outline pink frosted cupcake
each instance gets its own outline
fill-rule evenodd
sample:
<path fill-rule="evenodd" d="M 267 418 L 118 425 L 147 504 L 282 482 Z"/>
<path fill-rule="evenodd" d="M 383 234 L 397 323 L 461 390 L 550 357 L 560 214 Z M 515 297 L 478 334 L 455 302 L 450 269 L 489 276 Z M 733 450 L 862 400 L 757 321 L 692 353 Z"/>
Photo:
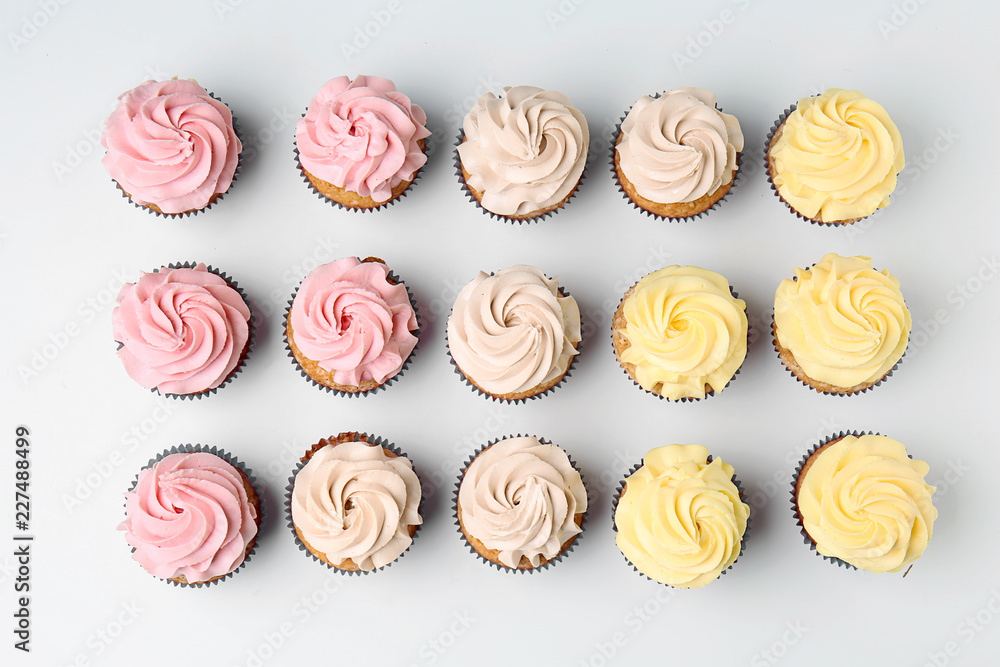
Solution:
<path fill-rule="evenodd" d="M 255 489 L 253 478 L 237 459 L 215 448 L 185 445 L 164 452 L 140 471 L 132 488 L 126 495 L 126 519 L 118 526 L 133 549 L 133 558 L 150 574 L 178 585 L 201 585 L 216 582 L 232 574 L 248 560 L 254 549 L 262 516 L 260 498 Z"/>
<path fill-rule="evenodd" d="M 109 174 L 123 192 L 134 204 L 161 215 L 184 215 L 205 210 L 228 191 L 235 177 L 242 145 L 236 133 L 233 116 L 229 108 L 194 81 L 175 79 L 159 82 L 150 80 L 121 95 L 119 105 L 105 122 L 101 143 L 107 150 L 103 163 Z"/>
<path fill-rule="evenodd" d="M 143 275 L 136 283 L 125 284 L 119 293 L 117 305 L 112 314 L 114 336 L 119 345 L 118 353 L 129 376 L 142 386 L 169 396 L 182 398 L 203 397 L 229 381 L 240 371 L 250 351 L 253 336 L 251 312 L 242 291 L 222 273 L 204 264 L 185 263 L 181 265 L 173 264 Z"/>
<path fill-rule="evenodd" d="M 387 384 L 403 371 L 417 344 L 418 321 L 415 307 L 406 288 L 392 273 L 381 259 L 348 257 L 320 266 L 307 276 L 293 295 L 286 318 L 286 345 L 290 355 L 302 374 L 318 386 L 351 396 L 372 392 Z"/>
<path fill-rule="evenodd" d="M 379 77 L 360 75 L 352 81 L 346 75 L 335 78 L 326 83 L 311 101 L 304 117 L 298 121 L 296 132 L 296 150 L 302 175 L 318 195 L 346 208 L 365 211 L 379 208 L 402 196 L 425 163 L 424 140 L 431 135 L 426 126 L 426 114 L 405 95 L 397 91 L 393 82 Z"/>

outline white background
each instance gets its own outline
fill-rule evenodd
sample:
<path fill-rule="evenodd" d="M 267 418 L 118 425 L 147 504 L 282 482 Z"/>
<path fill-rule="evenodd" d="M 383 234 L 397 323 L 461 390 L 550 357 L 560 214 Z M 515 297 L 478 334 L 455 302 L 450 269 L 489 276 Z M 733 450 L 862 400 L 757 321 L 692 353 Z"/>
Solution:
<path fill-rule="evenodd" d="M 170 2 L 159 13 L 137 2 L 4 2 L 0 68 L 4 85 L 0 270 L 2 277 L 2 537 L 12 545 L 14 428 L 26 424 L 32 433 L 32 654 L 12 650 L 13 546 L 0 548 L 4 664 L 209 665 L 608 664 L 640 664 L 993 665 L 1000 645 L 996 438 L 997 224 L 996 211 L 997 8 L 987 3 L 843 2 L 812 5 L 745 0 L 690 3 L 682 9 L 620 2 L 423 3 L 366 3 Z M 818 395 L 790 379 L 765 336 L 754 341 L 741 374 L 723 394 L 696 404 L 668 404 L 644 394 L 623 376 L 611 350 L 608 319 L 623 291 L 647 271 L 672 263 L 700 265 L 723 273 L 747 301 L 753 327 L 766 328 L 777 282 L 831 252 L 868 255 L 899 278 L 916 326 L 906 358 L 893 378 L 869 394 L 847 399 Z M 790 472 L 806 447 L 840 429 L 873 429 L 896 438 L 930 464 L 939 516 L 928 550 L 907 576 L 846 571 L 821 560 L 803 544 L 788 507 Z M 235 578 L 206 590 L 182 590 L 152 579 L 134 561 L 120 532 L 123 492 L 151 455 L 186 441 L 218 445 L 243 458 L 264 483 L 268 518 L 255 557 Z M 701 443 L 733 465 L 751 495 L 753 528 L 748 548 L 731 573 L 704 589 L 674 592 L 635 575 L 615 546 L 610 520 L 611 492 L 624 471 L 649 448 L 673 442 Z M 359 579 L 333 575 L 298 551 L 284 523 L 280 498 L 294 458 L 321 437 L 353 428 L 381 434 L 408 453 L 425 479 L 424 526 L 410 553 L 388 569 Z M 260 324 L 254 353 L 238 380 L 207 400 L 178 402 L 156 397 L 129 380 L 116 356 L 109 317 L 120 283 L 170 261 L 208 262 L 230 273 L 251 296 Z M 232 191 L 208 213 L 180 221 L 156 218 L 124 202 L 101 166 L 98 133 L 119 94 L 149 77 L 194 77 L 234 109 L 250 154 Z M 379 395 L 347 401 L 304 382 L 284 354 L 280 310 L 295 285 L 318 261 L 369 254 L 383 257 L 417 294 L 424 323 L 419 350 L 405 378 Z M 788 213 L 768 189 L 759 159 L 767 129 L 786 105 L 829 87 L 858 88 L 884 105 L 902 132 L 908 166 L 889 208 L 847 230 L 814 227 Z M 452 374 L 444 347 L 444 318 L 456 291 L 476 273 L 522 262 L 558 276 L 581 304 L 590 334 L 572 377 L 552 395 L 524 405 L 497 406 L 474 394 Z M 514 226 L 490 219 L 465 199 L 454 175 L 452 140 L 474 95 L 506 84 L 533 84 L 564 92 L 587 115 L 594 145 L 588 177 L 569 206 L 538 225 Z M 534 577 L 499 573 L 468 554 L 453 525 L 451 495 L 458 464 L 486 439 L 517 432 L 539 434 L 563 446 L 580 463 L 593 500 L 586 530 L 569 558 Z M 294 122 L 318 88 L 333 75 L 385 75 L 428 112 L 435 145 L 423 177 L 400 203 L 376 214 L 352 214 L 319 202 L 301 181 L 292 156 Z M 639 96 L 687 84 L 707 88 L 739 119 L 747 140 L 744 177 L 721 208 L 695 223 L 669 224 L 644 217 L 623 201 L 606 166 L 611 126 Z"/>

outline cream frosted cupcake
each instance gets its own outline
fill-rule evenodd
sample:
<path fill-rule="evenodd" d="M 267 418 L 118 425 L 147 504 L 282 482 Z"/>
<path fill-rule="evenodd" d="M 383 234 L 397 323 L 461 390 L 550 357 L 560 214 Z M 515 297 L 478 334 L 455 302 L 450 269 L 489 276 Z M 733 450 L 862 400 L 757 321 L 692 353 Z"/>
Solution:
<path fill-rule="evenodd" d="M 458 527 L 470 548 L 486 562 L 508 571 L 535 572 L 559 560 L 571 548 L 582 531 L 587 505 L 587 494 L 580 474 L 569 457 L 561 448 L 532 436 L 510 436 L 489 444 L 472 456 L 462 472 L 456 489 L 455 510 Z"/>
<path fill-rule="evenodd" d="M 677 88 L 662 95 L 641 97 L 624 117 L 615 141 L 612 166 L 622 192 L 639 209 L 663 219 L 688 219 L 705 213 L 723 199 L 735 183 L 739 159 L 744 146 L 744 138 L 737 119 L 716 109 L 716 95 L 699 88 Z"/>
<path fill-rule="evenodd" d="M 776 121 L 765 145 L 765 166 L 775 194 L 797 215 L 814 223 L 827 224 L 851 224 L 888 205 L 899 174 L 905 166 L 903 146 L 899 131 L 883 107 L 858 91 L 833 88 L 818 96 L 802 98 Z"/>
<path fill-rule="evenodd" d="M 419 513 L 421 486 L 410 460 L 392 445 L 377 437 L 355 432 L 347 432 L 321 440 L 306 452 L 289 481 L 286 509 L 290 526 L 301 549 L 328 566 L 347 573 L 369 573 L 391 564 L 408 550 L 422 521 Z"/>
<path fill-rule="evenodd" d="M 531 86 L 504 87 L 502 98 L 488 92 L 478 99 L 463 121 L 463 132 L 459 139 L 456 159 L 459 174 L 469 194 L 483 209 L 496 217 L 512 221 L 532 221 L 558 210 L 572 197 L 582 178 L 589 148 L 589 131 L 586 119 L 564 94 Z"/>
<path fill-rule="evenodd" d="M 844 257 L 831 253 L 809 269 L 795 269 L 795 278 L 782 280 L 775 293 L 773 328 L 775 348 L 783 364 L 799 381 L 821 393 L 847 395 L 863 392 L 879 384 L 891 374 L 905 354 L 912 320 L 899 288 L 899 281 L 886 270 L 879 272 L 872 268 L 870 257 Z"/>
<path fill-rule="evenodd" d="M 931 499 L 936 489 L 925 482 L 929 467 L 927 463 L 909 457 L 903 444 L 884 435 L 853 433 L 834 436 L 819 444 L 804 456 L 793 484 L 792 508 L 805 540 L 816 552 L 832 562 L 878 573 L 902 571 L 923 555 L 933 532 L 933 525 L 938 513 Z"/>
<path fill-rule="evenodd" d="M 548 279 L 539 268 L 527 265 L 516 265 L 490 275 L 482 272 L 462 289 L 455 301 L 447 326 L 448 346 L 457 373 L 481 393 L 497 400 L 514 401 L 537 397 L 554 388 L 568 375 L 581 343 L 581 315 L 576 301 L 559 287 L 558 279 Z"/>
<path fill-rule="evenodd" d="M 735 297 L 726 278 L 717 273 L 697 267 L 675 265 L 663 268 L 645 276 L 625 293 L 612 320 L 612 341 L 619 363 L 633 382 L 647 392 L 667 400 L 680 401 L 700 399 L 723 390 L 738 371 L 746 356 L 748 337 L 748 321 L 745 302 Z"/>
<path fill-rule="evenodd" d="M 174 78 L 166 81 L 147 81 L 121 95 L 119 104 L 105 123 L 101 141 L 107 152 L 102 161 L 109 174 L 127 198 L 137 206 L 159 215 L 176 216 L 196 213 L 208 208 L 228 191 L 236 176 L 242 145 L 236 133 L 234 118 L 229 108 L 194 81 Z"/>
<path fill-rule="evenodd" d="M 736 562 L 745 545 L 750 522 L 750 507 L 742 501 L 742 493 L 731 466 L 720 459 L 711 459 L 705 446 L 673 444 L 650 450 L 624 481 L 616 498 L 613 513 L 617 545 L 627 560 L 638 572 L 655 581 L 679 588 L 697 588 L 707 585 L 723 574 Z"/>

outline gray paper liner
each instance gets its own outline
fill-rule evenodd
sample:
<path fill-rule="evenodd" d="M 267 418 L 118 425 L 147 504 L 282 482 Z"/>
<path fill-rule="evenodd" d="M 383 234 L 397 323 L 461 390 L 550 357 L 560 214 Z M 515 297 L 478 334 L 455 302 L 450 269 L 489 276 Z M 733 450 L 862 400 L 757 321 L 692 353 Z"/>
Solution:
<path fill-rule="evenodd" d="M 620 499 L 624 489 L 626 479 L 640 469 L 644 464 L 644 460 L 632 466 L 618 485 L 612 500 L 611 514 L 612 528 L 615 533 L 619 532 L 615 521 L 615 516 Z M 752 517 L 752 507 L 748 513 L 747 524 L 741 540 L 740 552 L 737 557 L 729 567 L 719 573 L 716 581 L 732 569 L 744 553 L 750 532 L 751 532 Z M 654 583 L 672 588 L 686 589 L 657 581 L 639 570 L 628 558 L 624 553 L 620 551 L 623 557 L 636 573 Z M 737 489 L 741 502 L 744 497 L 744 489 L 734 472 L 732 480 Z M 708 464 L 715 458 L 710 454 L 707 459 Z"/>
<path fill-rule="evenodd" d="M 218 193 L 214 200 L 202 208 L 178 213 L 162 213 L 134 201 L 117 182 L 114 178 L 110 179 L 115 185 L 121 193 L 123 198 L 132 203 L 135 207 L 143 210 L 158 217 L 169 218 L 182 218 L 188 216 L 193 216 L 208 210 L 223 199 L 225 195 L 230 191 L 236 182 L 241 169 L 243 152 L 242 149 L 238 155 L 237 164 L 229 187 L 224 193 Z M 235 114 L 232 114 L 232 119 L 234 131 L 242 146 L 243 141 Z M 223 100 L 210 91 L 208 91 L 209 96 L 216 100 L 225 104 Z"/>
<path fill-rule="evenodd" d="M 625 367 L 621 365 L 614 342 L 613 324 L 612 326 L 611 342 L 612 344 L 612 351 L 615 355 L 616 360 L 627 379 L 645 393 L 671 403 L 677 403 L 694 402 L 708 399 L 723 391 L 730 386 L 735 379 L 740 373 L 742 365 L 736 370 L 733 376 L 722 389 L 717 392 L 714 389 L 706 393 L 705 398 L 689 397 L 685 397 L 675 400 L 650 391 L 645 389 L 630 375 Z M 751 338 L 751 329 L 750 318 L 746 309 L 744 312 L 747 317 L 747 354 L 749 354 L 749 350 Z M 735 299 L 739 299 L 739 295 L 730 284 L 730 293 Z M 619 308 L 624 299 L 624 293 L 619 302 Z M 745 356 L 743 363 L 747 360 Z M 632 287 L 639 282 L 637 281 Z"/>
<path fill-rule="evenodd" d="M 623 114 L 615 127 L 615 131 L 611 139 L 610 166 L 616 187 L 626 201 L 639 212 L 662 221 L 671 222 L 686 222 L 703 217 L 722 204 L 735 190 L 742 174 L 741 168 L 744 151 L 737 151 L 736 168 L 730 188 L 726 194 L 704 211 L 690 216 L 671 217 L 658 215 L 640 206 L 630 198 L 622 186 L 615 167 L 615 158 L 618 138 L 621 132 L 621 125 L 634 106 L 634 103 Z M 649 97 L 657 99 L 663 95 L 661 91 Z M 723 112 L 722 108 L 716 105 L 718 111 Z"/>
<path fill-rule="evenodd" d="M 201 399 L 214 394 L 220 389 L 231 383 L 243 370 L 251 355 L 256 337 L 256 318 L 247 296 L 238 283 L 222 271 L 210 265 L 206 265 L 206 269 L 224 279 L 240 296 L 250 312 L 250 319 L 248 323 L 249 334 L 246 346 L 246 352 L 242 354 L 239 363 L 223 382 L 216 387 L 189 394 L 179 394 L 162 392 L 156 387 L 150 389 L 151 393 L 155 393 L 161 396 L 179 400 L 190 399 Z M 187 261 L 182 263 L 174 262 L 167 265 L 167 269 L 184 269 L 197 267 L 198 262 Z M 119 351 L 124 345 L 117 340 Z M 152 273 L 158 273 L 161 268 L 153 269 Z"/>
<path fill-rule="evenodd" d="M 589 152 L 585 160 L 584 168 L 577 183 L 564 203 L 557 208 L 529 218 L 519 219 L 495 213 L 483 207 L 470 190 L 462 172 L 462 164 L 458 149 L 465 139 L 464 129 L 460 129 L 455 146 L 455 153 L 454 164 L 460 185 L 467 198 L 484 213 L 494 219 L 513 224 L 535 223 L 550 217 L 565 207 L 573 200 L 587 176 L 589 164 Z"/>
<path fill-rule="evenodd" d="M 347 392 L 329 387 L 313 379 L 301 366 L 292 351 L 287 332 L 287 324 L 294 300 L 301 285 L 301 280 L 288 301 L 284 319 L 283 338 L 287 355 L 300 375 L 313 385 L 327 392 L 350 398 L 373 395 L 382 390 L 387 388 L 403 375 L 408 368 L 420 345 L 420 335 L 421 323 L 417 303 L 408 286 L 390 269 L 387 277 L 405 288 L 412 308 L 417 321 L 417 329 L 411 332 L 417 338 L 417 342 L 405 360 L 399 371 L 381 384 L 367 391 Z"/>
<path fill-rule="evenodd" d="M 307 462 L 303 462 L 300 457 L 288 481 L 284 502 L 284 516 L 298 549 L 308 556 L 314 561 L 340 574 L 348 576 L 359 575 L 367 575 L 384 570 L 404 557 L 412 547 L 413 543 L 420 534 L 423 523 L 417 525 L 409 546 L 394 560 L 380 567 L 369 570 L 350 570 L 338 568 L 323 561 L 308 549 L 297 534 L 292 517 L 291 505 L 295 479 Z M 356 442 L 366 442 L 374 446 L 382 447 L 409 461 L 416 475 L 416 467 L 408 456 L 392 443 L 378 436 L 362 432 L 357 432 L 358 436 Z M 424 500 L 423 488 L 421 490 L 421 499 L 417 507 L 418 516 Z M 323 439 L 336 438 L 336 434 Z"/>
<path fill-rule="evenodd" d="M 187 588 L 209 588 L 213 585 L 228 580 L 245 567 L 255 553 L 260 542 L 260 538 L 266 517 L 266 513 L 264 496 L 257 489 L 256 480 L 251 470 L 234 455 L 214 446 L 209 447 L 201 444 L 183 444 L 174 446 L 149 460 L 143 469 L 149 468 L 167 456 L 178 453 L 207 453 L 215 455 L 221 458 L 246 474 L 257 495 L 260 514 L 257 524 L 258 528 L 253 547 L 245 556 L 243 560 L 235 569 L 219 578 L 208 582 L 186 583 L 160 578 L 150 574 L 155 579 L 172 584 L 176 587 Z M 132 492 L 137 487 L 139 472 L 134 478 L 128 492 Z M 134 546 L 130 552 L 136 552 Z"/>
<path fill-rule="evenodd" d="M 573 551 L 579 541 L 585 532 L 589 507 L 583 514 L 580 525 L 580 532 L 576 534 L 569 546 L 561 549 L 559 553 L 545 563 L 536 567 L 514 568 L 495 562 L 481 555 L 469 542 L 463 530 L 458 517 L 458 502 L 461 485 L 468 467 L 477 456 L 490 447 L 499 442 L 508 439 L 522 437 L 535 437 L 541 444 L 548 445 L 554 444 L 549 440 L 528 434 L 517 433 L 495 438 L 476 450 L 466 461 L 461 470 L 455 487 L 452 510 L 456 528 L 462 540 L 471 553 L 488 566 L 495 567 L 498 571 L 511 573 L 530 574 L 545 570 L 553 566 Z M 579 467 L 570 455 L 564 449 L 571 466 L 581 475 L 581 481 L 585 480 Z M 584 481 L 584 487 L 586 492 L 586 486 Z"/>
<path fill-rule="evenodd" d="M 422 175 L 427 163 L 417 169 L 411 177 L 409 185 L 397 196 L 374 207 L 368 208 L 348 206 L 327 197 L 314 186 L 307 176 L 300 160 L 300 153 L 297 147 L 297 138 L 293 134 L 293 149 L 296 165 L 302 179 L 310 190 L 322 201 L 324 201 L 337 208 L 348 211 L 365 213 L 379 211 L 392 205 L 405 197 L 411 190 Z M 300 117 L 304 118 L 307 114 L 303 112 Z M 425 142 L 424 154 L 427 155 Z"/>

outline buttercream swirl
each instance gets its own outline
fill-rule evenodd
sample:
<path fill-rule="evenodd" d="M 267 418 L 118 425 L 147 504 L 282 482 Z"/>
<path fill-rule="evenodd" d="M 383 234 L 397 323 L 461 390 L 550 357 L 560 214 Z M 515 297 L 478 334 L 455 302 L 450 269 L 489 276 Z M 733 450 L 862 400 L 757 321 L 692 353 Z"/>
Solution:
<path fill-rule="evenodd" d="M 480 541 L 487 549 L 498 551 L 498 561 L 509 568 L 518 568 L 524 557 L 532 567 L 539 567 L 542 558 L 550 560 L 558 555 L 566 542 L 582 531 L 575 516 L 587 512 L 587 496 L 580 474 L 574 469 L 566 453 L 556 445 L 542 444 L 535 436 L 505 438 L 480 452 L 469 465 L 461 482 L 458 497 L 463 531 Z"/>
<path fill-rule="evenodd" d="M 166 579 L 184 578 L 190 584 L 201 583 L 232 572 L 243 562 L 257 534 L 257 511 L 246 490 L 243 476 L 234 466 L 215 454 L 201 452 L 171 454 L 140 471 L 135 488 L 126 494 L 126 519 L 118 526 L 134 550 L 133 557 L 149 574 Z"/>
<path fill-rule="evenodd" d="M 886 270 L 880 272 L 872 269 L 870 257 L 843 257 L 831 252 L 810 269 L 795 269 L 795 280 L 785 279 L 779 285 L 775 294 L 774 317 L 776 338 L 780 345 L 791 352 L 795 361 L 810 378 L 842 388 L 849 388 L 877 381 L 887 374 L 900 359 L 906 348 L 912 321 L 899 288 L 899 281 Z"/>
<path fill-rule="evenodd" d="M 159 82 L 150 80 L 121 95 L 119 104 L 106 121 L 100 143 L 108 150 L 102 161 L 109 174 L 137 204 L 156 207 L 164 214 L 175 214 L 204 208 L 218 195 L 227 192 L 235 173 L 242 145 L 235 132 L 232 114 L 226 105 L 210 96 L 204 88 L 192 80 L 171 79 Z"/>
<path fill-rule="evenodd" d="M 640 468 L 627 478 L 614 517 L 617 534 L 616 541 L 621 551 L 640 572 L 659 582 L 680 588 L 702 587 L 714 580 L 738 559 L 751 508 L 740 500 L 739 491 L 733 481 L 733 467 L 717 458 L 708 463 L 708 449 L 700 445 L 674 445 L 656 448 L 647 453 Z"/>
<path fill-rule="evenodd" d="M 901 571 L 922 555 L 931 537 L 937 512 L 931 501 L 935 488 L 925 482 L 930 467 L 924 461 L 908 459 L 904 444 L 887 437 L 876 435 L 848 435 L 818 452 L 805 472 L 797 497 L 797 505 L 803 526 L 820 554 L 841 559 L 859 568 L 878 573 Z"/>
<path fill-rule="evenodd" d="M 625 298 L 620 311 L 624 326 L 615 325 L 616 347 L 620 361 L 643 389 L 672 400 L 683 398 L 704 398 L 707 386 L 714 391 L 721 391 L 736 373 L 746 356 L 748 324 L 745 302 L 732 296 L 727 279 L 717 273 L 696 267 L 674 265 L 655 271 L 642 278 Z"/>
<path fill-rule="evenodd" d="M 621 170 L 640 196 L 658 203 L 691 202 L 711 193 L 732 181 L 737 167 L 737 154 L 743 150 L 744 140 L 737 118 L 715 109 L 716 96 L 700 88 L 677 88 L 657 98 L 646 96 L 639 99 L 622 122 L 621 139 L 617 146 Z"/>
<path fill-rule="evenodd" d="M 426 127 L 426 114 L 404 94 L 397 91 L 393 81 L 378 77 L 360 75 L 352 81 L 345 75 L 327 81 L 310 103 L 305 116 L 297 122 L 296 141 L 302 166 L 313 175 L 336 186 L 383 203 L 392 197 L 392 189 L 404 181 L 411 181 L 415 174 L 426 162 L 426 157 L 418 142 L 431 134 Z"/>
<path fill-rule="evenodd" d="M 218 387 L 225 381 L 238 365 L 248 345 L 251 313 L 238 291 L 219 275 L 208 270 L 204 264 L 199 263 L 193 268 L 161 268 L 156 272 L 143 274 L 137 283 L 127 283 L 121 288 L 112 317 L 114 338 L 121 344 L 118 354 L 129 376 L 144 387 L 171 394 L 194 394 Z"/>
<path fill-rule="evenodd" d="M 401 456 L 389 456 L 382 447 L 358 440 L 326 445 L 316 450 L 295 477 L 291 501 L 291 512 L 294 525 L 311 548 L 322 553 L 330 564 L 341 567 L 349 558 L 357 568 L 367 571 L 385 566 L 400 556 L 412 543 L 412 529 L 423 522 L 418 512 L 421 496 L 420 483 L 408 459 Z"/>
<path fill-rule="evenodd" d="M 312 271 L 303 281 L 294 299 L 289 318 L 295 346 L 305 357 L 318 363 L 321 368 L 334 374 L 333 380 L 340 385 L 360 386 L 364 381 L 373 381 L 380 384 L 398 373 L 418 341 L 412 332 L 417 330 L 416 315 L 403 284 L 389 283 L 389 268 L 379 261 L 362 261 L 354 256 L 323 265 Z"/>
<path fill-rule="evenodd" d="M 560 295 L 557 279 L 549 279 L 536 266 L 516 265 L 491 275 L 481 272 L 459 292 L 448 322 L 448 343 L 453 358 L 465 375 L 481 389 L 494 395 L 511 395 L 546 386 L 565 374 L 581 340 L 581 319 L 578 305 L 572 297 Z"/>
<path fill-rule="evenodd" d="M 781 197 L 803 216 L 827 222 L 862 218 L 889 204 L 889 196 L 896 186 L 897 174 L 903 170 L 905 161 L 902 141 L 898 130 L 882 106 L 857 91 L 832 88 L 819 96 L 800 99 L 796 109 L 786 119 L 770 150 L 770 156 L 773 161 L 772 180 Z"/>
<path fill-rule="evenodd" d="M 458 147 L 462 168 L 468 173 L 467 184 L 481 193 L 480 204 L 489 211 L 503 216 L 526 215 L 553 207 L 568 197 L 582 176 L 589 147 L 589 129 L 583 113 L 576 109 L 564 94 L 531 86 L 504 87 L 502 98 L 488 92 L 478 99 L 462 122 L 466 140 Z"/>

